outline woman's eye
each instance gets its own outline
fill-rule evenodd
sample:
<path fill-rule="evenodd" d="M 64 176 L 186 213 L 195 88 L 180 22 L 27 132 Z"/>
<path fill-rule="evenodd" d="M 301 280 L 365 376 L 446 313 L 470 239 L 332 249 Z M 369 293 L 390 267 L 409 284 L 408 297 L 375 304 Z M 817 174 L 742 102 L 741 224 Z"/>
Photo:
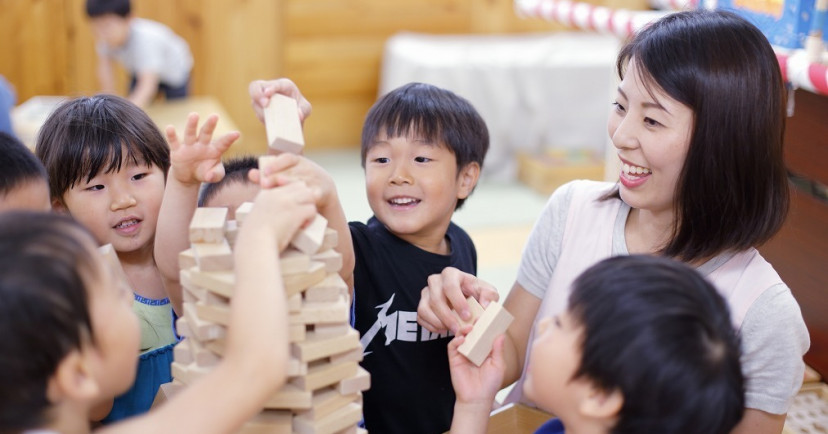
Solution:
<path fill-rule="evenodd" d="M 656 121 L 651 118 L 645 118 L 643 122 L 649 126 L 655 126 L 662 125 L 657 121 Z"/>
<path fill-rule="evenodd" d="M 619 103 L 617 102 L 613 102 L 612 104 L 615 108 L 615 110 L 619 112 L 623 112 L 625 111 L 625 107 Z"/>

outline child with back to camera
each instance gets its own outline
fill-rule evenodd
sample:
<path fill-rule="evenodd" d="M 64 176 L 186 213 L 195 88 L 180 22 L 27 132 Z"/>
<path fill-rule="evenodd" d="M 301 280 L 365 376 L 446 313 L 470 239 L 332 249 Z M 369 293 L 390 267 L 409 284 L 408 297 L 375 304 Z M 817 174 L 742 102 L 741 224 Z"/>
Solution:
<path fill-rule="evenodd" d="M 0 212 L 15 209 L 23 209 L 45 211 L 51 210 L 51 206 L 47 173 L 43 165 L 25 145 L 13 136 L 6 133 L 0 132 Z"/>
<path fill-rule="evenodd" d="M 170 165 L 169 148 L 152 120 L 139 108 L 125 99 L 110 94 L 72 99 L 59 106 L 49 117 L 41 128 L 36 147 L 36 153 L 46 167 L 49 178 L 53 209 L 67 213 L 89 229 L 100 245 L 113 244 L 134 292 L 133 308 L 140 319 L 141 329 L 140 364 L 134 387 L 116 399 L 110 412 L 104 404 L 94 419 L 105 417 L 104 421 L 109 422 L 145 411 L 150 407 L 160 384 L 171 381 L 172 346 L 177 342 L 173 327 L 173 311 L 153 255 L 154 239 L 167 171 Z M 238 134 L 227 134 L 220 140 L 227 146 L 237 138 Z"/>
<path fill-rule="evenodd" d="M 526 365 L 532 354 L 533 323 L 564 311 L 571 281 L 591 265 L 606 257 L 630 254 L 654 254 L 678 259 L 692 266 L 712 282 L 729 303 L 733 326 L 741 334 L 742 370 L 746 378 L 746 411 L 734 433 L 780 433 L 789 407 L 803 380 L 804 365 L 802 357 L 809 347 L 809 338 L 798 304 L 783 281 L 756 249 L 780 229 L 789 205 L 789 191 L 783 157 L 786 92 L 776 57 L 764 34 L 743 18 L 725 11 L 699 10 L 671 14 L 645 27 L 620 52 L 616 63 L 621 80 L 609 119 L 608 130 L 623 167 L 617 184 L 582 181 L 565 184 L 554 193 L 527 241 L 516 281 L 503 305 L 516 318 L 505 335 L 504 354 L 506 369 L 503 386 L 519 381 L 505 401 L 532 403 L 523 393 Z M 484 306 L 498 295 L 493 287 L 451 268 L 429 280 L 418 310 L 420 323 L 433 332 L 458 328 L 450 310 L 467 311 L 466 295 L 474 295 Z"/>
<path fill-rule="evenodd" d="M 367 223 L 351 222 L 350 227 L 356 259 L 354 274 L 354 327 L 360 332 L 364 355 L 362 366 L 372 375 L 371 388 L 364 393 L 363 410 L 365 425 L 369 432 L 408 433 L 442 433 L 450 428 L 455 397 L 451 385 L 446 348 L 450 339 L 447 333 L 432 333 L 417 326 L 416 306 L 428 276 L 450 266 L 476 273 L 476 249 L 465 231 L 451 222 L 452 215 L 472 192 L 477 182 L 489 144 L 488 132 L 484 121 L 468 101 L 451 92 L 428 84 L 412 83 L 397 88 L 379 99 L 370 110 L 363 125 L 361 150 L 368 200 L 374 215 Z M 298 93 L 292 81 L 282 79 L 269 82 L 257 81 L 250 84 L 251 97 L 258 114 L 273 92 Z"/>
<path fill-rule="evenodd" d="M 525 394 L 543 409 L 558 416 L 537 430 L 538 434 L 571 433 L 593 433 L 726 434 L 740 421 L 744 405 L 744 382 L 739 361 L 739 340 L 731 324 L 727 304 L 714 287 L 690 267 L 670 259 L 640 254 L 606 259 L 590 267 L 574 281 L 565 312 L 539 320 L 523 388 Z M 456 350 L 466 337 L 461 334 L 448 346 L 453 380 L 457 395 L 452 433 L 485 433 L 491 407 L 503 375 L 502 338 L 497 342 L 495 350 L 480 368 L 476 367 Z"/>
<path fill-rule="evenodd" d="M 120 285 L 97 251 L 98 242 L 84 227 L 67 217 L 55 214 L 13 212 L 0 215 L 0 308 L 0 383 L 0 433 L 52 432 L 81 433 L 90 431 L 87 414 L 99 401 L 124 392 L 133 383 L 140 338 L 139 324 L 131 309 L 132 295 L 125 283 Z M 224 433 L 237 431 L 284 383 L 289 348 L 286 301 L 279 268 L 279 255 L 298 228 L 315 214 L 313 192 L 297 182 L 261 192 L 238 235 L 235 256 L 237 274 L 225 355 L 215 369 L 148 414 L 106 426 L 101 432 L 128 433 Z"/>

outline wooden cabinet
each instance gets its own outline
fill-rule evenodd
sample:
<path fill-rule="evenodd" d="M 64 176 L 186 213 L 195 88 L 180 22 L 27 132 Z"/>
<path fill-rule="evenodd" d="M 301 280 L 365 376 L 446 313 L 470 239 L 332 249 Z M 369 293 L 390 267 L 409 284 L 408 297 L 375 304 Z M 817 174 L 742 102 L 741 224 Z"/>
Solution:
<path fill-rule="evenodd" d="M 760 249 L 764 257 L 771 263 L 791 289 L 800 306 L 811 336 L 811 348 L 805 358 L 806 362 L 817 370 L 824 378 L 828 377 L 828 199 L 825 195 L 828 184 L 828 97 L 798 89 L 795 95 L 795 114 L 788 120 L 785 138 L 785 157 L 789 172 L 797 175 L 798 180 L 792 190 L 791 209 L 784 227 L 772 240 Z"/>

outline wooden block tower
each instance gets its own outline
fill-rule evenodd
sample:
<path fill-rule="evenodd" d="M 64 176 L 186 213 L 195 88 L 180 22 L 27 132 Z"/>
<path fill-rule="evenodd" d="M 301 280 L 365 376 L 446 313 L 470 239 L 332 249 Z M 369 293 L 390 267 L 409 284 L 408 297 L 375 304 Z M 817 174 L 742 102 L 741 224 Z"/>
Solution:
<path fill-rule="evenodd" d="M 337 232 L 327 227 L 327 223 L 322 216 L 318 217 L 292 240 L 291 246 L 280 255 L 285 291 L 288 298 L 290 354 L 287 384 L 268 401 L 259 415 L 248 421 L 240 433 L 283 433 L 324 434 L 365 432 L 355 426 L 362 417 L 362 392 L 370 387 L 370 375 L 358 365 L 363 356 L 358 332 L 349 326 L 350 303 L 347 286 L 338 273 L 342 265 L 341 255 L 333 249 L 337 242 Z M 232 248 L 236 233 L 253 204 L 247 202 L 236 210 L 236 221 L 226 221 L 227 210 L 222 208 L 197 208 L 190 227 L 191 248 L 180 255 L 180 274 L 184 300 L 184 314 L 177 324 L 179 333 L 187 338 L 175 347 L 172 369 L 174 380 L 172 388 L 185 386 L 211 370 L 220 360 L 223 353 L 235 280 Z"/>

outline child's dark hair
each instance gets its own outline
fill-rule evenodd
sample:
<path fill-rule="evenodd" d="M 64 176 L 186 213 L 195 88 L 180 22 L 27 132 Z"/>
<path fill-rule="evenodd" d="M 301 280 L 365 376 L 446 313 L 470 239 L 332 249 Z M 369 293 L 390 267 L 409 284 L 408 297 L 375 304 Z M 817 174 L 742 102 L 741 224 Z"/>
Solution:
<path fill-rule="evenodd" d="M 569 311 L 577 324 L 583 327 L 581 364 L 574 377 L 587 379 L 605 391 L 621 391 L 624 401 L 612 433 L 708 434 L 727 433 L 741 420 L 744 406 L 744 379 L 741 371 L 739 341 L 731 321 L 727 304 L 712 285 L 687 265 L 665 257 L 634 255 L 610 258 L 591 267 L 576 279 L 569 300 Z"/>
<path fill-rule="evenodd" d="M 198 202 L 198 207 L 204 207 L 207 202 L 214 197 L 226 186 L 231 183 L 249 183 L 248 174 L 251 169 L 258 169 L 258 159 L 252 156 L 246 155 L 240 157 L 232 158 L 224 162 L 225 174 L 224 178 L 218 182 L 205 184 L 200 192 Z"/>
<path fill-rule="evenodd" d="M 39 427 L 50 422 L 48 410 L 52 405 L 47 396 L 48 381 L 66 355 L 92 339 L 90 314 L 84 277 L 88 277 L 96 268 L 93 252 L 96 243 L 84 228 L 67 216 L 50 213 L 13 211 L 0 214 L 0 324 L 0 392 L 0 432 L 17 432 Z"/>
<path fill-rule="evenodd" d="M 410 83 L 393 90 L 379 99 L 369 111 L 363 126 L 361 145 L 361 161 L 364 168 L 367 153 L 374 145 L 378 135 L 383 130 L 388 137 L 398 137 L 416 134 L 435 143 L 444 143 L 456 158 L 458 172 L 469 164 L 475 162 L 479 164 L 482 170 L 484 160 L 489 147 L 489 134 L 485 122 L 473 106 L 465 99 L 452 92 L 432 85 L 420 83 Z M 466 199 L 459 199 L 455 209 L 459 209 Z"/>
<path fill-rule="evenodd" d="M 695 116 L 688 152 L 676 186 L 674 234 L 663 250 L 664 255 L 688 261 L 708 258 L 728 250 L 738 251 L 763 244 L 777 232 L 785 220 L 789 205 L 788 181 L 783 159 L 783 140 L 785 124 L 785 89 L 778 63 L 772 48 L 764 34 L 745 19 L 726 11 L 697 10 L 672 14 L 646 27 L 619 53 L 616 66 L 622 79 L 629 61 L 635 62 L 643 82 L 658 86 L 672 98 L 692 109 Z"/>
<path fill-rule="evenodd" d="M 35 156 L 24 144 L 14 137 L 6 133 L 0 132 L 0 197 L 4 196 L 17 187 L 28 182 L 41 179 L 44 181 L 48 180 L 47 174 L 43 165 Z"/>
<path fill-rule="evenodd" d="M 98 17 L 107 14 L 114 14 L 124 18 L 130 15 L 131 11 L 131 0 L 86 0 L 86 12 L 89 17 Z"/>
<path fill-rule="evenodd" d="M 161 169 L 165 177 L 170 166 L 170 153 L 168 145 L 153 121 L 137 106 L 122 97 L 101 94 L 91 97 L 80 97 L 61 104 L 48 118 L 42 126 L 38 135 L 35 153 L 45 166 L 49 177 L 51 198 L 60 200 L 66 191 L 82 180 L 88 181 L 103 171 L 107 173 L 120 170 L 125 158 L 129 158 L 133 163 L 150 167 L 154 165 Z"/>

